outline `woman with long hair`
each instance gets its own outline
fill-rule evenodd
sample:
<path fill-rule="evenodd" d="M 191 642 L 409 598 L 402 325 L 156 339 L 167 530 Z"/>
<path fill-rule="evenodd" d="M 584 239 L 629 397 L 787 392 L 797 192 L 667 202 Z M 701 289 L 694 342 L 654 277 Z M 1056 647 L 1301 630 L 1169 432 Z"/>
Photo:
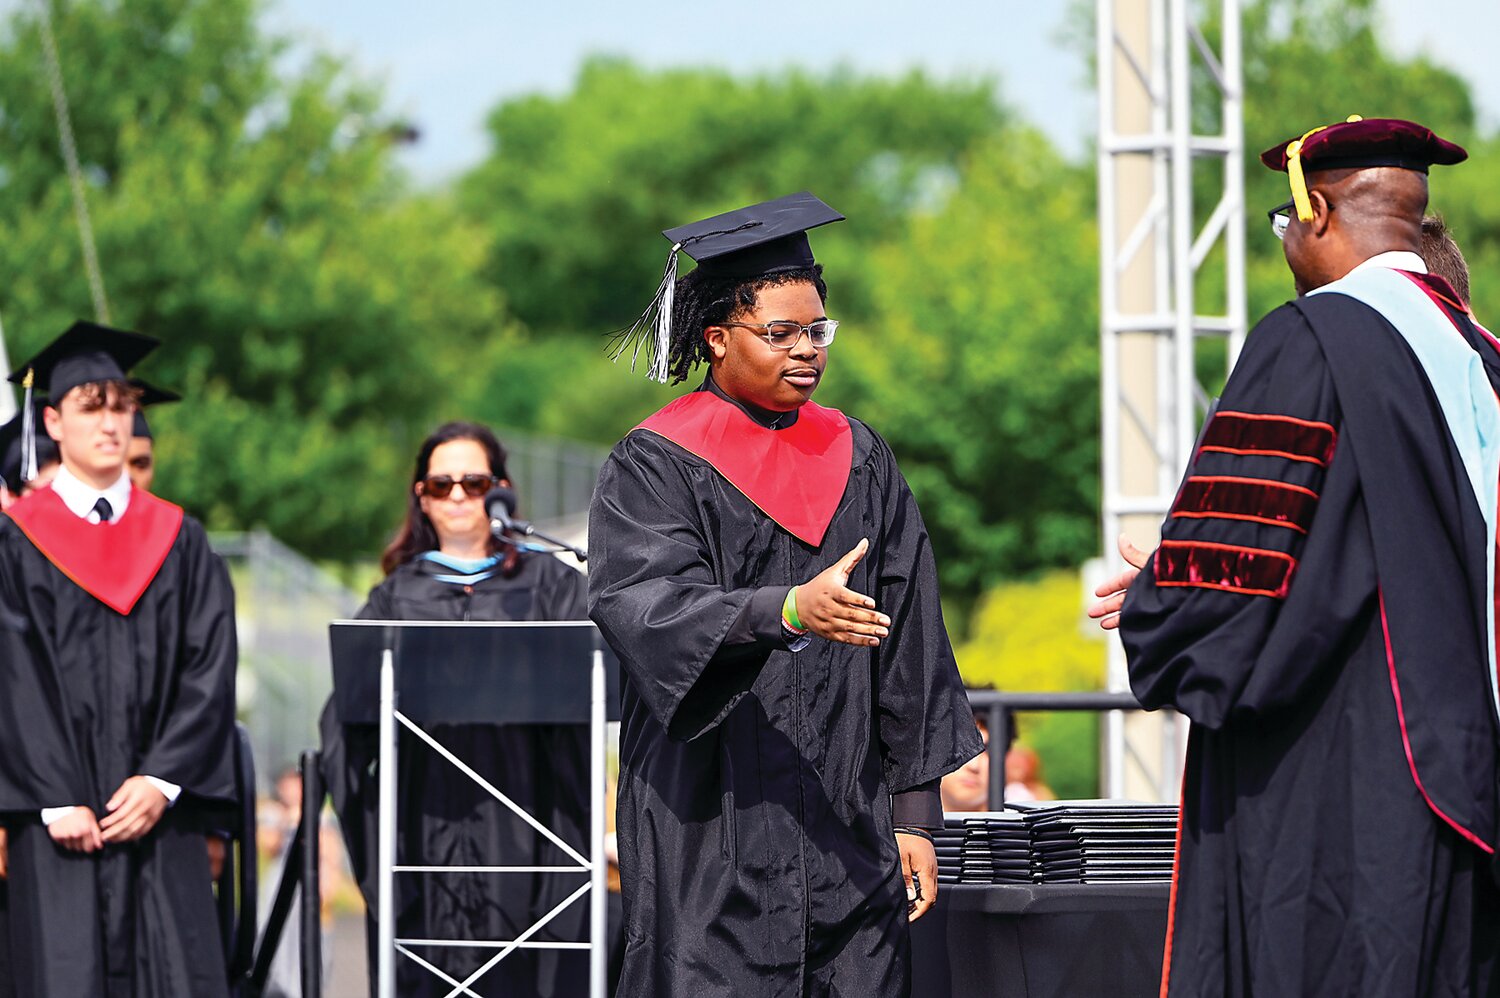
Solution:
<path fill-rule="evenodd" d="M 505 450 L 491 430 L 477 423 L 449 422 L 430 434 L 418 452 L 402 525 L 381 559 L 386 578 L 373 588 L 359 616 L 364 619 L 459 621 L 585 620 L 584 576 L 551 555 L 525 549 L 516 538 L 493 536 L 483 499 L 495 485 L 509 485 Z M 407 865 L 492 866 L 561 866 L 569 862 L 561 851 L 446 760 L 403 730 L 400 743 L 398 861 Z M 431 735 L 522 808 L 579 850 L 586 852 L 588 748 L 587 729 L 578 725 L 430 725 Z M 399 876 L 396 884 L 397 938 L 513 941 L 578 886 L 555 874 L 442 873 Z M 323 720 L 324 770 L 368 909 L 375 911 L 377 742 L 371 729 L 339 726 L 326 708 Z M 518 948 L 472 985 L 486 995 L 560 996 L 586 993 L 587 971 L 585 954 Z M 489 948 L 411 946 L 413 952 L 457 980 L 465 980 L 497 952 Z M 451 987 L 412 959 L 397 955 L 397 992 L 404 996 L 446 995 Z M 586 905 L 574 905 L 552 921 L 533 939 L 575 941 L 584 938 Z"/>

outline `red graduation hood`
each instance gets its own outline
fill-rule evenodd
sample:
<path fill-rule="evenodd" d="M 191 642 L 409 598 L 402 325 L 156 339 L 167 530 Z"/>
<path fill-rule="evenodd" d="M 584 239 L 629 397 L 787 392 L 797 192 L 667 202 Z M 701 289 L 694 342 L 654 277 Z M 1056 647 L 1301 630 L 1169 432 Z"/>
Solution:
<path fill-rule="evenodd" d="M 50 485 L 32 492 L 11 507 L 6 513 L 44 556 L 70 580 L 120 614 L 127 615 L 157 575 L 179 532 L 184 514 L 182 508 L 133 487 L 125 513 L 109 524 L 91 524 L 72 513 Z"/>
<path fill-rule="evenodd" d="M 637 427 L 653 432 L 710 463 L 725 479 L 778 525 L 809 545 L 819 546 L 845 492 L 852 465 L 852 435 L 847 417 L 837 410 L 805 402 L 793 426 L 776 431 L 762 426 L 733 404 L 708 391 L 696 391 L 673 401 Z"/>

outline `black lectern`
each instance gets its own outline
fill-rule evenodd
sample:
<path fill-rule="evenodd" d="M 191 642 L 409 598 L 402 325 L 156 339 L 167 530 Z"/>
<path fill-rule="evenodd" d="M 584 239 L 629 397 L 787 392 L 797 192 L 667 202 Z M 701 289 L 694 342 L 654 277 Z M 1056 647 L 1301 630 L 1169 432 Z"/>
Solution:
<path fill-rule="evenodd" d="M 605 725 L 618 717 L 618 663 L 591 622 L 489 622 L 341 621 L 331 624 L 335 708 L 342 723 L 379 725 L 379 783 L 377 995 L 394 998 L 396 954 L 401 953 L 451 985 L 450 996 L 477 996 L 470 986 L 519 947 L 590 950 L 590 998 L 603 998 L 606 990 L 606 859 L 604 855 Z M 394 875 L 437 873 L 454 868 L 442 866 L 397 866 L 397 729 L 400 724 L 554 844 L 573 863 L 554 867 L 468 867 L 468 872 L 589 874 L 589 880 L 512 940 L 405 940 L 395 937 Z M 590 856 L 581 854 L 425 731 L 422 724 L 589 724 L 591 733 Z M 457 980 L 414 953 L 408 945 L 492 947 L 496 953 L 466 980 Z M 564 910 L 590 892 L 589 942 L 543 942 L 530 939 Z"/>

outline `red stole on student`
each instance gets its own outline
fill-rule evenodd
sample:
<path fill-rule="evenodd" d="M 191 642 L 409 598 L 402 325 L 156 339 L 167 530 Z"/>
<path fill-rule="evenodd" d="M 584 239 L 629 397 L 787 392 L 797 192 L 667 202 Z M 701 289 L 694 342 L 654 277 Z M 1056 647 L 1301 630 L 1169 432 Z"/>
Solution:
<path fill-rule="evenodd" d="M 117 612 L 127 616 L 158 573 L 178 535 L 184 516 L 182 508 L 133 487 L 126 511 L 111 523 L 92 524 L 74 514 L 50 486 L 31 492 L 6 512 L 35 547 L 67 578 Z"/>
<path fill-rule="evenodd" d="M 819 546 L 843 496 L 851 472 L 853 447 L 848 419 L 840 411 L 805 402 L 794 425 L 777 431 L 760 425 L 739 408 L 709 391 L 698 391 L 679 397 L 637 427 L 657 434 L 708 462 L 732 485 L 778 525 L 809 545 Z"/>

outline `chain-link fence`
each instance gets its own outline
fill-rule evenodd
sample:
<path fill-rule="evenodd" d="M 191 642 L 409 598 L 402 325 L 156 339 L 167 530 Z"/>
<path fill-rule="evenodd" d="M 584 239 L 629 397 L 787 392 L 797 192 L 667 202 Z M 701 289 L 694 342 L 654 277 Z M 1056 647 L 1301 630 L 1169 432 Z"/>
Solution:
<path fill-rule="evenodd" d="M 265 532 L 213 535 L 212 545 L 228 562 L 235 587 L 240 659 L 238 682 L 239 712 L 250 732 L 261 790 L 267 790 L 278 773 L 294 765 L 301 750 L 318 745 L 317 717 L 332 687 L 328 631 L 329 621 L 352 616 L 362 599 L 315 565 Z"/>

